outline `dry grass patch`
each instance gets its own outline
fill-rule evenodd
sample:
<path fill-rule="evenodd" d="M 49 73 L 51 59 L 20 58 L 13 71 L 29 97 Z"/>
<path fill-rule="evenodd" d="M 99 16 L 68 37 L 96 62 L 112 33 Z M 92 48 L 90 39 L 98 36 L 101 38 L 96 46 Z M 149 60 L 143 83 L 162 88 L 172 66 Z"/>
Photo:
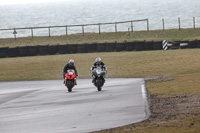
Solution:
<path fill-rule="evenodd" d="M 132 77 L 139 78 L 143 78 L 155 76 L 159 76 L 163 77 L 147 84 L 150 92 L 155 93 L 165 93 L 172 94 L 178 92 L 186 93 L 195 91 L 200 94 L 199 86 L 200 72 L 200 49 L 186 49 L 184 50 L 175 50 L 161 51 L 125 52 L 98 53 L 74 54 L 57 55 L 45 56 L 26 57 L 8 58 L 4 58 L 0 59 L 0 81 L 25 80 L 35 80 L 58 79 L 62 79 L 62 70 L 64 66 L 70 59 L 74 59 L 77 69 L 79 73 L 79 78 L 90 78 L 91 76 L 89 70 L 94 61 L 96 57 L 101 57 L 103 61 L 108 67 L 108 72 L 107 77 L 114 78 L 118 77 L 123 78 L 128 78 Z"/>

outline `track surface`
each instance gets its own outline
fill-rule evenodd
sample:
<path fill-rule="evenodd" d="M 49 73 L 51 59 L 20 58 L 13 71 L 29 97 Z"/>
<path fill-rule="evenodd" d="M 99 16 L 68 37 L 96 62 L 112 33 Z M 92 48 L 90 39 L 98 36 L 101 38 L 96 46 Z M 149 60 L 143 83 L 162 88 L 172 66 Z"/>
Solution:
<path fill-rule="evenodd" d="M 0 133 L 82 133 L 96 131 L 125 125 L 141 121 L 145 119 L 149 116 L 149 111 L 146 96 L 146 92 L 143 79 L 107 79 L 102 91 L 98 92 L 89 79 L 79 79 L 77 83 L 79 84 L 69 93 L 61 80 L 38 81 L 16 82 L 4 82 L 0 83 Z"/>

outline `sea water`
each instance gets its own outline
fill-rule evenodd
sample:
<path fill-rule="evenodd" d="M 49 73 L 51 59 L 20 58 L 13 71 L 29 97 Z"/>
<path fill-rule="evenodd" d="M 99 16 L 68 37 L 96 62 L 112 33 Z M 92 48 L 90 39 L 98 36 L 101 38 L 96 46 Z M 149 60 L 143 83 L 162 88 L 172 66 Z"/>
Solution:
<path fill-rule="evenodd" d="M 194 24 L 193 17 L 195 17 L 195 26 L 200 28 L 200 0 L 134 0 L 73 0 L 69 1 L 58 2 L 44 3 L 30 4 L 12 5 L 0 5 L 0 29 L 11 29 L 16 28 L 37 27 L 60 26 L 72 25 L 91 24 L 106 23 L 119 22 L 124 21 L 145 19 L 149 18 L 149 30 L 162 29 L 163 27 L 163 23 L 162 19 L 164 19 L 165 25 L 165 29 L 179 28 L 178 18 L 180 18 L 180 22 L 181 28 L 193 28 Z M 147 21 L 142 21 L 133 23 L 133 30 L 147 30 Z M 34 36 L 49 36 L 49 29 L 47 28 L 39 29 L 34 29 Z M 66 35 L 66 28 L 51 28 L 51 35 Z M 109 25 L 101 25 L 101 32 L 115 32 L 115 27 L 114 23 Z M 127 31 L 131 29 L 131 23 L 125 23 L 123 24 L 117 24 L 117 31 Z M 6 38 L 13 37 L 13 30 L 0 30 L 0 38 Z M 82 27 L 68 27 L 67 32 L 69 34 L 82 33 Z M 27 30 L 17 30 L 17 37 L 31 36 L 31 29 Z M 99 26 L 84 26 L 84 32 L 99 32 Z"/>

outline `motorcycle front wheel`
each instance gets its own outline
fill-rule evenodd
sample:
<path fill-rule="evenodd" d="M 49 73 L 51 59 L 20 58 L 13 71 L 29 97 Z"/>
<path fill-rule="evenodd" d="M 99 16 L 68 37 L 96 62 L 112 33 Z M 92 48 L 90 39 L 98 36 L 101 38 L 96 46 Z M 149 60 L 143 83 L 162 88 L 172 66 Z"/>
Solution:
<path fill-rule="evenodd" d="M 69 92 L 73 91 L 72 90 L 73 85 L 73 81 L 69 80 L 67 82 L 68 93 Z"/>
<path fill-rule="evenodd" d="M 99 85 L 97 88 L 98 91 L 101 91 L 102 89 L 101 85 L 100 87 Z"/>
<path fill-rule="evenodd" d="M 97 90 L 100 91 L 102 90 L 102 86 L 101 79 L 99 77 L 97 80 Z"/>

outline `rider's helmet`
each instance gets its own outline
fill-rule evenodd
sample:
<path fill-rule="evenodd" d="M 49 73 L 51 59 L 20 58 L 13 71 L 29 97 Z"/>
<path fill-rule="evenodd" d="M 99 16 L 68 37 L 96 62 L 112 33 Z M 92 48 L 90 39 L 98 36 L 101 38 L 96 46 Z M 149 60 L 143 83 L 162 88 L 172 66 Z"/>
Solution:
<path fill-rule="evenodd" d="M 99 57 L 98 56 L 95 60 L 96 63 L 99 64 L 101 63 L 101 58 Z"/>
<path fill-rule="evenodd" d="M 74 60 L 72 59 L 70 59 L 69 64 L 71 66 L 75 65 L 74 64 Z"/>

